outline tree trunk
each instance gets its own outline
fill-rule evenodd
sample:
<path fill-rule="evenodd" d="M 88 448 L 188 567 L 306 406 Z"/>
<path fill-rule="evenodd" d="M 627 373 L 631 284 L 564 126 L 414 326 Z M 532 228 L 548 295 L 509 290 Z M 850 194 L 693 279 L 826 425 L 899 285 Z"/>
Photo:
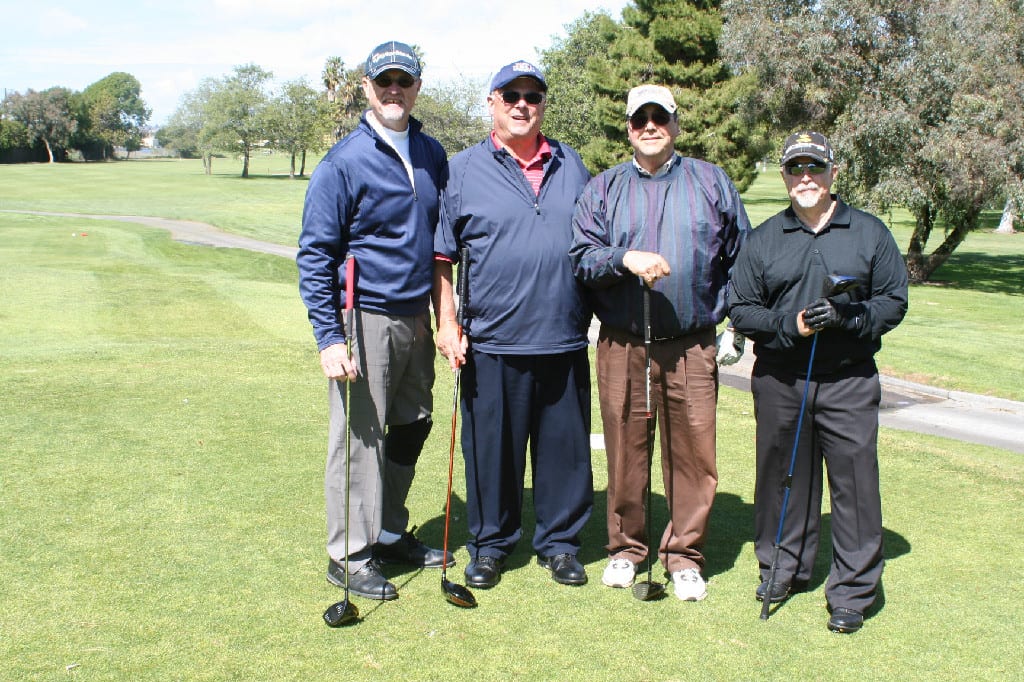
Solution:
<path fill-rule="evenodd" d="M 300 174 L 299 172 L 300 177 L 305 177 L 306 155 L 306 151 L 304 148 L 301 153 L 301 163 Z"/>
<path fill-rule="evenodd" d="M 296 157 L 296 153 L 293 151 L 290 158 L 290 179 L 294 179 L 295 175 Z"/>
<path fill-rule="evenodd" d="M 930 205 L 926 205 L 913 211 L 915 218 L 915 227 L 911 237 L 905 259 L 907 265 L 910 281 L 917 283 L 926 281 L 924 248 L 927 242 L 934 223 L 934 219 Z"/>
<path fill-rule="evenodd" d="M 947 261 L 949 257 L 964 240 L 969 232 L 977 226 L 980 210 L 974 210 L 964 216 L 962 223 L 948 233 L 943 243 L 930 254 L 924 255 L 923 248 L 925 241 L 914 243 L 921 228 L 921 221 L 919 217 L 906 259 L 909 279 L 913 283 L 920 283 L 928 281 L 937 269 Z M 927 232 L 932 228 L 928 227 Z"/>
<path fill-rule="evenodd" d="M 1015 213 L 1014 209 L 1015 207 L 1013 199 L 1008 197 L 1006 201 L 999 225 L 995 232 L 1001 234 L 1014 234 Z"/>
<path fill-rule="evenodd" d="M 41 141 L 43 141 L 47 151 L 49 159 L 49 163 L 55 163 L 53 152 L 50 143 L 44 136 Z"/>
<path fill-rule="evenodd" d="M 207 152 L 203 152 L 202 157 L 204 172 L 207 176 L 212 174 L 212 154 Z"/>
<path fill-rule="evenodd" d="M 248 178 L 249 174 L 249 163 L 250 157 L 249 148 L 245 147 L 243 151 L 243 161 L 242 178 Z"/>

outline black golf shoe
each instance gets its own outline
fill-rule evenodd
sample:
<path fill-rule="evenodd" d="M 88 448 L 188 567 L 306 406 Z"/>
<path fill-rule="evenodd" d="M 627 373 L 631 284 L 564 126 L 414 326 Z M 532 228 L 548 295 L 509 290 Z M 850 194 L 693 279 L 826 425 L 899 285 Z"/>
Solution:
<path fill-rule="evenodd" d="M 398 598 L 397 588 L 381 573 L 379 566 L 374 560 L 370 560 L 349 576 L 349 592 L 368 599 L 388 601 Z M 345 571 L 342 564 L 330 559 L 327 574 L 327 580 L 338 587 L 345 588 Z"/>
<path fill-rule="evenodd" d="M 427 547 L 411 532 L 407 531 L 403 533 L 401 538 L 393 544 L 374 543 L 372 550 L 374 558 L 384 563 L 395 564 L 405 564 L 425 568 L 438 568 L 455 566 L 453 553 Z"/>
<path fill-rule="evenodd" d="M 503 566 L 503 561 L 495 557 L 487 556 L 481 556 L 472 560 L 465 570 L 465 575 L 467 584 L 473 587 L 484 588 L 491 588 L 499 583 Z"/>
<path fill-rule="evenodd" d="M 852 633 L 858 631 L 863 626 L 864 616 L 861 612 L 846 608 L 838 607 L 832 609 L 830 618 L 827 625 L 828 629 L 834 632 L 841 633 Z"/>
<path fill-rule="evenodd" d="M 770 596 L 770 603 L 776 603 L 784 601 L 790 594 L 790 585 L 787 583 L 775 582 L 772 588 Z M 768 581 L 764 580 L 757 588 L 755 592 L 755 597 L 757 601 L 763 601 L 768 588 Z"/>
<path fill-rule="evenodd" d="M 584 567 L 573 554 L 565 553 L 549 557 L 538 556 L 538 564 L 550 570 L 554 581 L 566 585 L 584 585 L 587 581 L 587 575 Z"/>

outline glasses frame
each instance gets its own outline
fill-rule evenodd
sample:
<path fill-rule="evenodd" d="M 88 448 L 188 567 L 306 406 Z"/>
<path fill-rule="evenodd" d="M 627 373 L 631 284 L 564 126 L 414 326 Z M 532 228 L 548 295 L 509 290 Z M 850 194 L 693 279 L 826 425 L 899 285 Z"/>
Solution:
<path fill-rule="evenodd" d="M 514 90 L 502 90 L 500 96 L 502 101 L 508 105 L 517 105 L 521 99 L 529 105 L 534 106 L 540 105 L 544 101 L 545 97 L 544 93 L 536 91 L 532 91 L 522 92 Z"/>
<path fill-rule="evenodd" d="M 653 121 L 656 126 L 663 127 L 669 125 L 673 119 L 673 115 L 660 107 L 655 107 L 653 111 L 649 116 L 644 109 L 639 109 L 627 118 L 629 126 L 634 130 L 638 131 L 646 128 L 649 122 Z"/>
<path fill-rule="evenodd" d="M 385 73 L 379 75 L 372 80 L 376 86 L 384 89 L 389 88 L 394 82 L 403 89 L 407 89 L 411 87 L 415 84 L 417 79 L 410 74 L 403 72 L 397 77 L 393 77 Z"/>
<path fill-rule="evenodd" d="M 828 172 L 833 164 L 829 163 L 823 163 L 819 161 L 812 161 L 808 162 L 796 163 L 791 162 L 782 165 L 786 174 L 792 177 L 802 177 L 806 174 L 813 176 L 811 177 L 819 176 Z"/>

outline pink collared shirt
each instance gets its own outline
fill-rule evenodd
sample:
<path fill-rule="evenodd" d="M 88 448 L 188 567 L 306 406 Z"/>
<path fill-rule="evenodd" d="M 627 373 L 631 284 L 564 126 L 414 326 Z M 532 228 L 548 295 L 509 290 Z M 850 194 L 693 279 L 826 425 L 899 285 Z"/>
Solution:
<path fill-rule="evenodd" d="M 533 190 L 538 196 L 544 173 L 544 163 L 551 155 L 550 145 L 542 134 L 537 134 L 540 142 L 537 152 L 532 159 L 525 161 L 516 156 L 511 150 L 500 142 L 493 131 L 489 134 L 496 149 L 506 148 L 516 161 Z"/>

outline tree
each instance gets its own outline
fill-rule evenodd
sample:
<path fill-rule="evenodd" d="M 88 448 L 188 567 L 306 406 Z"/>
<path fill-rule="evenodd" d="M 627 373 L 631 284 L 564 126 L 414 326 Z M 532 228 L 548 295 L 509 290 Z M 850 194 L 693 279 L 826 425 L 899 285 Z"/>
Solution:
<path fill-rule="evenodd" d="M 747 73 L 755 76 L 762 89 L 758 108 L 780 133 L 798 126 L 815 126 L 832 135 L 843 165 L 838 188 L 849 199 L 882 213 L 895 204 L 907 207 L 916 224 L 905 255 L 911 282 L 927 281 L 978 224 L 982 210 L 1002 202 L 1024 174 L 1024 67 L 1024 30 L 1020 2 L 1004 0 L 934 0 L 928 4 L 906 0 L 727 0 L 724 5 L 728 18 L 724 50 Z M 930 237 L 941 232 L 944 236 L 931 253 L 924 252 Z"/>
<path fill-rule="evenodd" d="M 219 148 L 239 153 L 243 159 L 242 178 L 248 178 L 251 151 L 268 140 L 269 134 L 266 115 L 270 96 L 266 93 L 267 83 L 274 75 L 253 63 L 235 67 L 233 74 L 216 83 L 206 103 L 204 114 L 205 118 L 204 133 Z"/>
<path fill-rule="evenodd" d="M 291 156 L 290 167 L 290 177 L 295 178 L 296 157 L 301 154 L 301 163 L 300 176 L 305 174 L 306 151 L 318 151 L 323 149 L 333 123 L 330 118 L 329 105 L 325 98 L 303 78 L 285 83 L 279 96 L 271 102 L 268 112 L 268 126 L 275 148 L 289 152 Z"/>
<path fill-rule="evenodd" d="M 98 138 L 103 144 L 103 158 L 107 159 L 107 154 L 114 146 L 130 147 L 133 141 L 141 138 L 143 129 L 151 114 L 141 97 L 141 85 L 135 77 L 125 72 L 115 72 L 89 86 L 80 94 L 87 117 L 87 124 L 81 132 Z"/>
<path fill-rule="evenodd" d="M 548 135 L 578 150 L 602 134 L 600 123 L 593 114 L 593 102 L 597 93 L 588 75 L 587 65 L 590 60 L 609 61 L 608 50 L 622 28 L 605 12 L 585 12 L 582 17 L 565 26 L 566 37 L 556 37 L 551 47 L 541 52 L 541 65 L 548 83 L 547 104 L 545 111 L 544 132 Z M 610 64 L 602 63 L 591 68 L 596 72 L 610 69 Z"/>
<path fill-rule="evenodd" d="M 77 122 L 71 110 L 69 102 L 72 93 L 65 88 L 55 87 L 39 92 L 30 89 L 23 95 L 16 93 L 9 94 L 4 101 L 4 107 L 11 118 L 24 126 L 27 140 L 31 145 L 40 140 L 45 145 L 49 162 L 55 163 L 54 149 L 65 150 L 77 127 Z"/>
<path fill-rule="evenodd" d="M 483 105 L 486 86 L 483 81 L 462 78 L 430 86 L 420 92 L 412 115 L 423 124 L 424 132 L 436 138 L 450 156 L 484 139 L 490 130 L 490 123 Z"/>
<path fill-rule="evenodd" d="M 203 160 L 204 173 L 208 175 L 212 174 L 212 157 L 215 150 L 214 135 L 208 114 L 209 104 L 214 92 L 218 87 L 218 81 L 208 78 L 200 82 L 198 87 L 182 96 L 179 105 L 166 124 L 158 132 L 157 139 L 163 146 L 176 149 L 183 157 L 198 156 Z"/>
<path fill-rule="evenodd" d="M 601 170 L 630 157 L 631 151 L 625 131 L 625 100 L 629 88 L 644 83 L 661 84 L 672 90 L 679 105 L 678 114 L 681 133 L 675 147 L 685 155 L 708 160 L 723 167 L 740 189 L 745 189 L 756 175 L 756 162 L 767 149 L 766 129 L 750 115 L 747 103 L 754 95 L 755 79 L 751 77 L 733 77 L 727 64 L 720 58 L 717 43 L 722 27 L 717 0 L 637 0 L 623 10 L 623 26 L 612 33 L 607 59 L 592 59 L 587 62 L 588 73 L 596 92 L 592 115 L 598 123 L 602 134 L 591 139 L 580 152 L 591 170 Z"/>
<path fill-rule="evenodd" d="M 364 69 L 361 65 L 351 69 L 345 69 L 343 60 L 338 57 L 330 57 L 326 61 L 322 77 L 335 126 L 333 132 L 335 140 L 339 140 L 357 127 L 360 115 L 369 106 L 361 85 Z"/>

